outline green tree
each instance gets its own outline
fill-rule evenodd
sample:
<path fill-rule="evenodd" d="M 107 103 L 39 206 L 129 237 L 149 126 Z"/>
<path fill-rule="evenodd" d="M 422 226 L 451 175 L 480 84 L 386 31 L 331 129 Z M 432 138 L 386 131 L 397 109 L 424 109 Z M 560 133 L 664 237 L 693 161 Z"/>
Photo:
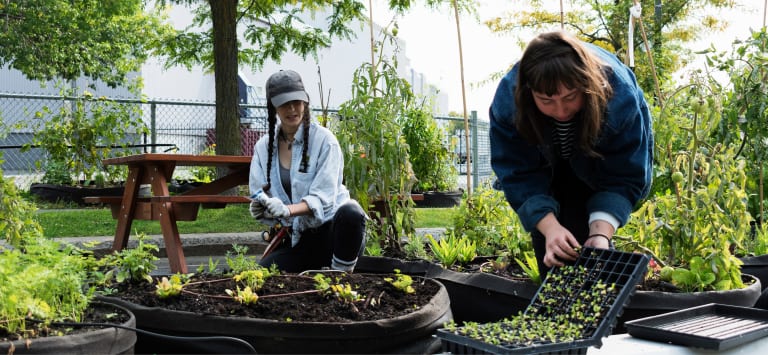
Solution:
<path fill-rule="evenodd" d="M 536 0 L 528 0 L 525 5 L 516 5 L 520 10 L 486 21 L 486 25 L 494 32 L 516 34 L 522 31 L 542 32 L 560 27 L 561 21 L 564 29 L 575 34 L 585 41 L 596 44 L 609 50 L 626 59 L 627 53 L 629 10 L 636 0 L 574 0 L 563 2 L 564 10 L 552 9 L 551 2 Z M 648 47 L 653 51 L 653 63 L 661 86 L 670 79 L 671 75 L 690 61 L 692 53 L 687 44 L 712 31 L 722 31 L 727 24 L 717 14 L 716 10 L 734 7 L 733 0 L 655 0 L 641 2 L 642 12 L 642 21 L 648 40 Z M 641 85 L 647 93 L 656 92 L 649 59 L 645 53 L 646 46 L 638 23 L 635 33 L 633 47 L 637 49 L 635 53 L 636 63 L 636 74 Z M 659 12 L 654 11 L 657 3 L 661 4 Z"/>
<path fill-rule="evenodd" d="M 317 52 L 332 45 L 332 38 L 351 40 L 355 32 L 351 26 L 356 23 L 366 23 L 364 1 L 358 0 L 251 0 L 247 1 L 227 0 L 160 0 L 160 4 L 181 4 L 192 8 L 195 15 L 192 26 L 164 44 L 164 52 L 167 56 L 166 66 L 182 65 L 190 68 L 194 65 L 202 65 L 205 69 L 214 71 L 216 96 L 216 133 L 221 143 L 216 146 L 217 154 L 239 154 L 241 149 L 239 124 L 237 107 L 238 103 L 237 72 L 240 64 L 259 71 L 267 60 L 279 62 L 284 54 L 290 51 L 306 58 L 311 56 L 317 59 Z M 325 9 L 329 14 L 323 28 L 308 24 L 303 20 L 307 14 L 313 17 Z M 388 7 L 398 11 L 407 11 L 416 0 L 388 0 Z M 437 6 L 452 0 L 423 0 L 427 6 Z M 470 9 L 471 0 L 462 0 L 459 6 L 463 9 Z M 243 29 L 239 38 L 237 29 Z M 241 40 L 248 44 L 241 46 Z"/>
<path fill-rule="evenodd" d="M 195 15 L 192 26 L 164 43 L 164 53 L 167 57 L 166 66 L 182 65 L 190 68 L 194 65 L 200 65 L 207 70 L 213 71 L 215 78 L 216 118 L 217 154 L 241 154 L 238 112 L 238 97 L 237 74 L 240 65 L 248 66 L 259 71 L 267 60 L 279 61 L 286 52 L 291 51 L 305 58 L 311 55 L 316 58 L 318 49 L 330 47 L 332 37 L 350 39 L 354 32 L 349 26 L 356 20 L 363 20 L 364 5 L 358 0 L 314 0 L 298 2 L 294 0 L 250 1 L 224 0 L 163 0 L 161 4 L 175 3 L 191 7 Z M 305 14 L 313 15 L 329 8 L 331 16 L 326 18 L 325 28 L 313 27 L 301 20 Z M 238 37 L 238 28 L 242 28 L 241 37 L 248 45 L 242 46 Z"/>
<path fill-rule="evenodd" d="M 0 4 L 0 25 L 4 26 L 0 34 L 0 65 L 7 65 L 22 72 L 28 79 L 45 81 L 55 79 L 74 80 L 82 76 L 97 80 L 101 80 L 112 87 L 120 86 L 127 81 L 129 73 L 138 71 L 161 37 L 170 34 L 170 27 L 162 23 L 162 17 L 156 12 L 145 11 L 143 0 L 108 1 L 98 0 L 27 0 L 23 1 L 5 1 Z"/>

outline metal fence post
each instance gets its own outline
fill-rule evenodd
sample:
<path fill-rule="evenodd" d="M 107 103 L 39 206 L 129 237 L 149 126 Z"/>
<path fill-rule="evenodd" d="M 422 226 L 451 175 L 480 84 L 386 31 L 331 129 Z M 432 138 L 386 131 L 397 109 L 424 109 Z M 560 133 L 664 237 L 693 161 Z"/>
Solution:
<path fill-rule="evenodd" d="M 478 121 L 477 111 L 473 110 L 470 114 L 471 123 L 472 145 L 472 150 L 471 148 L 472 156 L 472 173 L 473 177 L 472 186 L 473 189 L 479 185 L 479 165 L 478 158 L 479 160 L 478 147 Z"/>
<path fill-rule="evenodd" d="M 151 100 L 150 107 L 150 127 L 151 145 L 152 143 L 151 149 L 153 153 L 156 153 L 157 136 L 156 121 L 156 102 Z"/>

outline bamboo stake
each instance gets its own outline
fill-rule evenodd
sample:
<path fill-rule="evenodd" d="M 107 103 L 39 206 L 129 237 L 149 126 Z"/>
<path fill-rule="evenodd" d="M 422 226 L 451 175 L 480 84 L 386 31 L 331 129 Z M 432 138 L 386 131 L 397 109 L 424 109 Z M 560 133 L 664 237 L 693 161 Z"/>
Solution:
<path fill-rule="evenodd" d="M 375 76 L 375 53 L 374 55 L 375 49 L 374 33 L 373 18 L 373 8 L 372 1 L 374 0 L 369 0 L 369 26 L 370 38 L 371 60 L 371 71 L 370 76 L 372 81 Z M 375 96 L 376 92 L 375 90 L 372 90 L 372 94 Z"/>
<path fill-rule="evenodd" d="M 462 94 L 463 110 L 464 126 L 466 134 L 465 135 L 466 150 L 467 192 L 467 196 L 471 196 L 472 192 L 471 175 L 471 162 L 472 164 L 471 153 L 469 123 L 467 109 L 464 74 L 464 70 L 462 44 L 459 13 L 457 2 L 457 0 L 452 0 L 452 6 L 453 4 L 457 32 L 460 68 L 461 84 Z"/>
<path fill-rule="evenodd" d="M 665 104 L 661 93 L 655 66 L 652 53 L 648 43 L 647 35 L 646 34 L 643 23 L 642 18 L 639 18 L 637 22 L 638 22 L 641 32 L 643 38 L 644 44 L 651 68 L 653 76 L 655 86 L 656 94 L 658 98 L 658 102 L 661 107 Z M 635 5 L 639 6 L 638 2 L 639 1 L 635 0 Z M 628 43 L 629 46 L 633 46 L 633 43 Z M 634 18 L 629 20 L 634 21 Z"/>

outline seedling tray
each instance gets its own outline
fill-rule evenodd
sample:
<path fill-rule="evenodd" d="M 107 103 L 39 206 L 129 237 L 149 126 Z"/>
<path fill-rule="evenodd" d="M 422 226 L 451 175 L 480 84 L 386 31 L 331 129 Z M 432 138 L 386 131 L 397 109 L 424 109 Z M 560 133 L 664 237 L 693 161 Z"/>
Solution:
<path fill-rule="evenodd" d="M 625 323 L 628 333 L 632 336 L 661 342 L 722 351 L 764 337 L 768 334 L 768 311 L 760 309 L 712 303 L 706 305 L 698 306 L 654 316 L 629 321 Z"/>
<path fill-rule="evenodd" d="M 585 247 L 571 268 L 555 268 L 550 271 L 527 307 L 522 316 L 562 323 L 562 316 L 577 314 L 565 322 L 583 325 L 576 336 L 571 335 L 568 341 L 549 341 L 503 342 L 500 337 L 491 341 L 480 341 L 478 337 L 467 336 L 463 330 L 470 330 L 466 324 L 458 329 L 438 329 L 437 335 L 441 340 L 444 352 L 476 354 L 584 354 L 589 346 L 602 347 L 602 337 L 609 335 L 624 307 L 635 289 L 636 284 L 643 278 L 650 258 L 647 255 L 610 250 Z M 501 327 L 503 332 L 516 332 L 517 327 L 503 320 L 498 322 L 479 324 L 486 329 Z M 584 302 L 591 297 L 594 301 Z M 594 297 L 596 291 L 599 295 Z"/>

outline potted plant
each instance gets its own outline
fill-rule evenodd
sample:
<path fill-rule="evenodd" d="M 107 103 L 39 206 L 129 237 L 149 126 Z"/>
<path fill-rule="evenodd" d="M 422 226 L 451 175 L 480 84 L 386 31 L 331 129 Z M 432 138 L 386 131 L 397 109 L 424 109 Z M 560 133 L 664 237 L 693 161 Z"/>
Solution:
<path fill-rule="evenodd" d="M 413 217 L 413 202 L 410 197 L 415 178 L 411 167 L 408 149 L 398 120 L 413 104 L 413 96 L 409 83 L 398 76 L 395 64 L 380 58 L 376 65 L 365 63 L 354 72 L 352 83 L 352 98 L 340 106 L 338 121 L 329 123 L 344 150 L 344 179 L 350 193 L 373 218 L 369 229 L 367 251 L 368 255 L 381 255 L 386 252 L 396 256 L 401 253 L 400 237 L 414 234 Z"/>
<path fill-rule="evenodd" d="M 656 193 L 648 198 L 632 215 L 629 221 L 616 238 L 616 247 L 630 251 L 641 251 L 653 256 L 653 264 L 642 288 L 631 299 L 620 322 L 636 318 L 713 302 L 752 307 L 760 294 L 760 281 L 749 275 L 742 275 L 741 262 L 732 252 L 733 247 L 748 236 L 751 217 L 747 210 L 746 177 L 744 173 L 745 162 L 744 158 L 735 158 L 734 147 L 710 141 L 711 133 L 719 123 L 721 108 L 716 89 L 710 86 L 715 84 L 699 78 L 671 93 L 655 124 L 658 152 L 656 163 L 660 174 L 668 174 L 669 178 L 660 180 L 669 184 L 667 188 L 655 188 Z M 669 288 L 651 287 L 657 285 Z"/>
<path fill-rule="evenodd" d="M 161 275 L 150 277 L 141 271 L 132 273 L 131 278 L 112 286 L 115 291 L 99 299 L 126 307 L 136 314 L 138 328 L 162 334 L 192 336 L 232 336 L 248 342 L 257 352 L 272 353 L 363 353 L 384 351 L 401 352 L 427 352 L 434 347 L 433 331 L 452 319 L 448 296 L 443 286 L 437 282 L 396 272 L 391 274 L 342 273 L 329 271 L 312 271 L 299 274 L 289 274 L 258 266 L 256 258 L 245 254 L 245 248 L 236 248 L 226 256 L 226 268 L 213 264 L 192 274 Z M 136 351 L 162 351 L 166 348 L 162 343 L 146 341 L 140 337 Z"/>
<path fill-rule="evenodd" d="M 451 228 L 442 236 L 423 235 L 412 235 L 403 247 L 407 257 L 393 258 L 373 256 L 362 256 L 355 270 L 380 273 L 392 272 L 396 268 L 405 272 L 437 280 L 445 286 L 450 297 L 453 316 L 456 322 L 481 322 L 496 321 L 524 309 L 530 302 L 540 282 L 529 236 L 523 229 L 515 214 L 506 202 L 502 192 L 492 189 L 488 183 L 477 188 L 471 197 L 464 196 Z"/>
<path fill-rule="evenodd" d="M 415 201 L 417 207 L 452 207 L 458 205 L 464 192 L 458 189 L 458 172 L 455 166 L 455 156 L 445 144 L 446 138 L 444 132 L 437 124 L 434 118 L 425 105 L 421 107 L 414 107 L 405 112 L 400 119 L 402 130 L 409 147 L 410 161 L 417 181 L 413 188 L 413 192 L 425 195 L 422 200 Z"/>
<path fill-rule="evenodd" d="M 735 42 L 731 53 L 716 53 L 708 55 L 707 59 L 714 67 L 727 75 L 729 86 L 723 108 L 723 121 L 716 133 L 719 140 L 739 147 L 734 155 L 744 158 L 749 163 L 745 165 L 747 178 L 748 208 L 753 218 L 750 222 L 751 232 L 750 237 L 737 244 L 735 251 L 744 264 L 742 269 L 760 278 L 764 290 L 768 285 L 768 255 L 766 255 L 765 241 L 761 240 L 764 220 L 766 195 L 765 170 L 768 159 L 768 150 L 765 143 L 768 134 L 765 107 L 768 103 L 765 93 L 768 88 L 768 60 L 764 55 L 768 41 L 768 35 L 764 27 L 759 31 L 752 31 L 750 36 L 744 40 Z"/>
<path fill-rule="evenodd" d="M 44 238 L 40 227 L 34 220 L 34 207 L 20 198 L 13 182 L 5 179 L 0 170 L 0 193 L 3 197 L 3 202 L 0 206 L 0 217 L 3 221 L 2 230 L 5 244 L 0 243 L 0 323 L 0 353 L 62 353 L 85 354 L 99 353 L 120 354 L 132 352 L 136 339 L 135 333 L 129 329 L 135 325 L 135 319 L 130 312 L 120 307 L 92 302 L 93 284 L 104 278 L 102 274 L 92 272 L 99 265 L 94 258 L 70 246 L 63 246 L 54 241 Z M 101 323 L 102 327 L 90 328 L 82 327 L 84 323 Z M 108 326 L 112 324 L 121 328 Z"/>
<path fill-rule="evenodd" d="M 58 109 L 45 107 L 35 115 L 36 119 L 30 126 L 34 133 L 32 141 L 22 148 L 23 153 L 37 146 L 45 151 L 45 161 L 35 162 L 39 169 L 43 169 L 48 179 L 42 184 L 33 184 L 29 191 L 46 199 L 54 198 L 83 204 L 82 196 L 97 195 L 102 196 L 111 192 L 104 189 L 106 184 L 111 184 L 125 176 L 126 172 L 115 167 L 103 167 L 100 162 L 106 158 L 125 153 L 113 149 L 125 147 L 138 136 L 148 132 L 141 119 L 138 105 L 129 105 L 107 100 L 103 97 L 96 97 L 86 90 L 80 95 L 76 95 L 74 89 L 69 89 L 61 94 L 68 100 L 62 103 Z M 65 187 L 59 195 L 55 195 L 56 185 Z M 89 189 L 95 188 L 100 190 L 83 192 L 76 189 Z M 123 192 L 119 186 L 114 194 L 119 195 Z"/>
<path fill-rule="evenodd" d="M 475 189 L 472 195 L 462 199 L 454 218 L 453 225 L 439 241 L 430 240 L 429 247 L 432 256 L 444 267 L 431 270 L 428 276 L 436 279 L 445 285 L 449 292 L 455 321 L 496 321 L 522 310 L 529 304 L 539 285 L 538 273 L 535 262 L 530 263 L 533 250 L 529 235 L 525 231 L 501 192 L 492 188 L 488 182 Z M 451 252 L 458 256 L 454 262 L 450 260 Z"/>

